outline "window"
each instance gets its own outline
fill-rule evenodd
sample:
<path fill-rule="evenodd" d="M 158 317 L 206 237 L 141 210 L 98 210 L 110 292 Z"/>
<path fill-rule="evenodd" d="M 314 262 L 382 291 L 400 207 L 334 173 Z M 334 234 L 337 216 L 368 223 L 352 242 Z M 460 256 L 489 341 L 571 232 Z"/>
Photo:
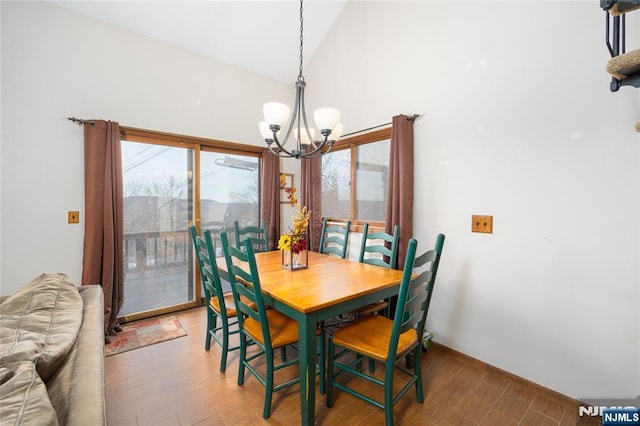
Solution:
<path fill-rule="evenodd" d="M 351 150 L 342 150 L 326 154 L 322 159 L 322 212 L 325 217 L 349 219 L 351 217 L 350 210 L 350 186 L 351 174 L 350 170 L 351 164 Z"/>
<path fill-rule="evenodd" d="M 389 164 L 389 159 L 390 139 L 384 140 L 356 146 L 356 195 L 355 199 L 356 203 L 355 219 L 384 222 L 386 217 L 386 198 Z"/>
<path fill-rule="evenodd" d="M 363 221 L 383 224 L 386 218 L 386 195 L 388 178 L 390 141 L 391 128 L 389 128 L 340 141 L 334 151 L 322 157 L 322 216 L 338 219 L 349 219 L 353 221 Z"/>

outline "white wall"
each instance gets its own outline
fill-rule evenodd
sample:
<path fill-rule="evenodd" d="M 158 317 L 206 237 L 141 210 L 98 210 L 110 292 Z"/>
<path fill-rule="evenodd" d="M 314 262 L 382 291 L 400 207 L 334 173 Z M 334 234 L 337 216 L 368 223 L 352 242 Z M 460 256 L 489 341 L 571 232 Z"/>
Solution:
<path fill-rule="evenodd" d="M 0 294 L 9 294 L 42 272 L 67 272 L 79 284 L 81 273 L 84 199 L 83 194 L 83 130 L 65 118 L 72 116 L 88 119 L 95 118 L 118 121 L 121 125 L 252 144 L 262 144 L 257 128 L 264 99 L 283 101 L 291 96 L 290 85 L 274 82 L 238 68 L 178 49 L 102 23 L 48 3 L 2 1 L 0 5 L 2 12 L 2 132 L 1 181 L 2 185 Z M 74 225 L 67 223 L 67 210 L 80 210 L 81 223 Z"/>
<path fill-rule="evenodd" d="M 349 2 L 306 70 L 308 109 L 329 104 L 342 110 L 345 133 L 390 121 L 392 115 L 418 113 L 424 115 L 415 125 L 415 235 L 423 249 L 431 247 L 439 231 L 447 236 L 428 326 L 435 334 L 435 340 L 491 364 L 575 398 L 634 396 L 640 394 L 639 309 L 639 257 L 640 139 L 632 127 L 640 117 L 638 89 L 626 87 L 615 93 L 609 92 L 609 77 L 604 70 L 608 55 L 604 42 L 604 13 L 596 2 L 356 2 Z M 470 233 L 471 214 L 494 215 L 494 233 L 490 235 Z"/>

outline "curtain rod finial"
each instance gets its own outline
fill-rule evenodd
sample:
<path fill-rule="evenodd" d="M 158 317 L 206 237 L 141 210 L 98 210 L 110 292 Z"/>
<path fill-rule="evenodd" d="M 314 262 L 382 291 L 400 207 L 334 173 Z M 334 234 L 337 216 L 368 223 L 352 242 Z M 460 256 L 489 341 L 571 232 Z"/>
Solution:
<path fill-rule="evenodd" d="M 88 124 L 93 127 L 95 122 L 91 121 L 80 119 L 73 117 L 67 117 L 68 120 L 73 122 L 77 124 L 79 126 L 83 126 L 84 124 Z"/>

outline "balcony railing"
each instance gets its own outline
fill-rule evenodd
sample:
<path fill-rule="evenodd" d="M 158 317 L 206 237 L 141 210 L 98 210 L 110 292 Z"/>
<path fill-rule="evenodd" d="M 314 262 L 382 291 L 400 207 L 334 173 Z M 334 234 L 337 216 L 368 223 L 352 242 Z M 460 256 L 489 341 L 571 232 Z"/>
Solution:
<path fill-rule="evenodd" d="M 119 315 L 127 315 L 193 301 L 195 297 L 193 285 L 194 278 L 193 261 L 193 247 L 190 235 L 187 230 L 171 231 L 132 233 L 125 234 L 123 244 L 124 272 L 124 302 Z M 212 229 L 212 235 L 216 249 L 216 256 L 222 256 L 221 246 L 218 235 L 219 229 Z M 230 238 L 233 239 L 233 229 L 230 229 Z"/>
<path fill-rule="evenodd" d="M 186 231 L 167 231 L 165 232 L 149 232 L 125 234 L 123 243 L 124 269 L 124 304 L 119 314 L 124 315 L 151 310 L 194 300 L 193 281 L 193 269 L 190 265 L 193 261 L 193 250 L 189 235 Z"/>

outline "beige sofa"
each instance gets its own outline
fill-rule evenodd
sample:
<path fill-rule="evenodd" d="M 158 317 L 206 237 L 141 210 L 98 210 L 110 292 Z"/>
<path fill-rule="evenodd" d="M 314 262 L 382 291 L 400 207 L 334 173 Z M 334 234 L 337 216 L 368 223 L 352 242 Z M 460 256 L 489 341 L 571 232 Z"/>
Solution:
<path fill-rule="evenodd" d="M 43 274 L 12 295 L 0 298 L 0 424 L 23 425 L 66 425 L 73 426 L 106 425 L 103 310 L 103 298 L 100 286 L 89 286 L 77 287 L 66 274 Z"/>

